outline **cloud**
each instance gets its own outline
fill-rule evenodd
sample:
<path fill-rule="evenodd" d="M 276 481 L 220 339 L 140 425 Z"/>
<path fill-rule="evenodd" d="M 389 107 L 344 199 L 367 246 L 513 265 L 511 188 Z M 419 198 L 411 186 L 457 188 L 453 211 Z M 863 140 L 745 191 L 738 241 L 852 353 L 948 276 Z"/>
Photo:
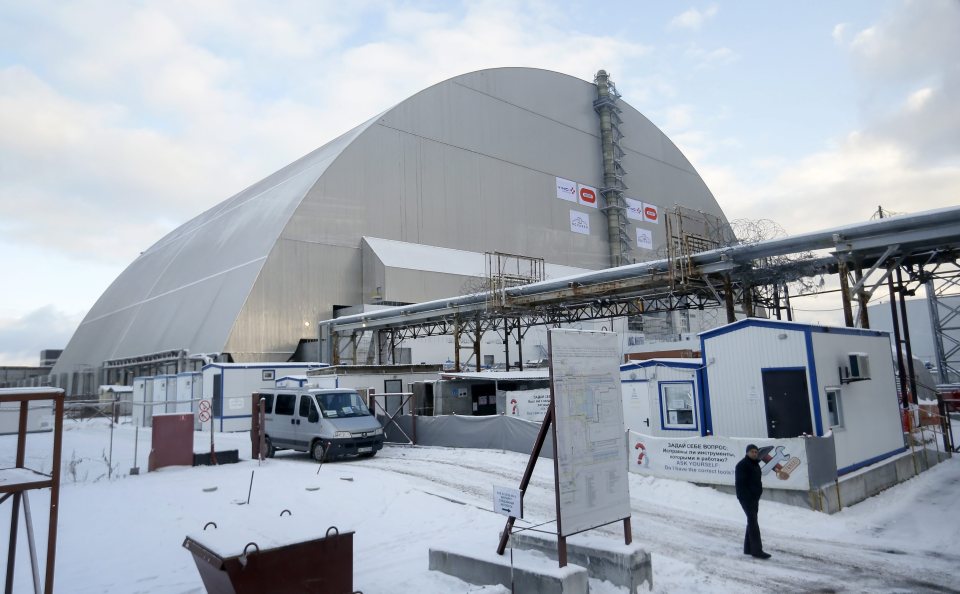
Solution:
<path fill-rule="evenodd" d="M 859 127 L 837 138 L 824 140 L 823 147 L 807 156 L 789 160 L 777 155 L 766 155 L 752 169 L 719 161 L 724 155 L 700 148 L 704 145 L 693 141 L 694 153 L 705 161 L 697 164 L 700 172 L 730 217 L 775 218 L 791 233 L 867 220 L 879 205 L 894 211 L 909 212 L 956 205 L 960 178 L 960 96 L 960 35 L 960 2 L 928 2 L 904 2 L 875 23 L 859 31 L 845 47 L 849 53 L 859 85 L 863 110 Z M 837 26 L 834 37 L 845 38 L 842 27 Z"/>
<path fill-rule="evenodd" d="M 0 320 L 0 365 L 15 366 L 38 366 L 40 351 L 46 349 L 61 349 L 65 347 L 70 337 L 82 319 L 82 315 L 67 314 L 51 305 L 45 305 L 20 317 Z"/>
<path fill-rule="evenodd" d="M 687 30 L 698 31 L 706 21 L 710 20 L 717 14 L 719 10 L 718 6 L 714 4 L 701 11 L 695 8 L 691 8 L 674 17 L 667 25 L 667 30 L 689 29 Z"/>
<path fill-rule="evenodd" d="M 420 89 L 463 72 L 489 67 L 522 65 L 553 69 L 591 80 L 599 64 L 615 73 L 650 51 L 644 44 L 574 31 L 539 3 L 471 2 L 454 12 L 429 11 L 409 6 L 389 7 L 366 1 L 327 5 L 293 0 L 275 6 L 244 2 L 148 2 L 107 6 L 96 1 L 72 3 L 40 2 L 16 6 L 0 24 L 0 36 L 22 59 L 0 68 L 0 228 L 11 237 L 93 260 L 126 263 L 169 230 Z M 42 42 L 31 32 L 46 31 Z"/>
<path fill-rule="evenodd" d="M 729 64 L 738 60 L 740 56 L 733 50 L 728 47 L 722 47 L 711 50 L 706 50 L 693 43 L 686 51 L 685 55 L 697 61 L 696 68 L 703 68 L 721 65 Z"/>
<path fill-rule="evenodd" d="M 845 40 L 845 35 L 847 27 L 847 23 L 840 23 L 835 25 L 832 31 L 832 37 L 834 41 L 838 44 L 843 44 Z"/>

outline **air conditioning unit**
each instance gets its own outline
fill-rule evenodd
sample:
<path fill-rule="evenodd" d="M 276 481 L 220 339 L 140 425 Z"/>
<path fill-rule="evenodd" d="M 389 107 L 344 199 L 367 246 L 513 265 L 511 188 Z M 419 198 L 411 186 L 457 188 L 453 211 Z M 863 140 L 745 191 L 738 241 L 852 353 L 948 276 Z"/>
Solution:
<path fill-rule="evenodd" d="M 865 353 L 848 353 L 848 363 L 841 378 L 844 383 L 866 380 L 870 379 L 869 355 Z"/>

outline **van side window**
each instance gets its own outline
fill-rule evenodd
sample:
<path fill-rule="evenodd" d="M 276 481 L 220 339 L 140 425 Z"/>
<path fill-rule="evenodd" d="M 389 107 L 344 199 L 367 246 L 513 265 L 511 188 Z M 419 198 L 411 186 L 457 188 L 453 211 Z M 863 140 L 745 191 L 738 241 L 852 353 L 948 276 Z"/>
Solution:
<path fill-rule="evenodd" d="M 301 395 L 300 399 L 299 410 L 299 416 L 305 418 L 309 417 L 309 408 L 313 397 L 305 395 Z"/>
<path fill-rule="evenodd" d="M 295 404 L 295 396 L 291 394 L 279 394 L 276 398 L 276 403 L 275 414 L 282 415 L 293 415 Z"/>
<path fill-rule="evenodd" d="M 260 398 L 264 401 L 264 410 L 265 414 L 270 414 L 273 412 L 273 408 L 274 394 L 260 394 Z"/>

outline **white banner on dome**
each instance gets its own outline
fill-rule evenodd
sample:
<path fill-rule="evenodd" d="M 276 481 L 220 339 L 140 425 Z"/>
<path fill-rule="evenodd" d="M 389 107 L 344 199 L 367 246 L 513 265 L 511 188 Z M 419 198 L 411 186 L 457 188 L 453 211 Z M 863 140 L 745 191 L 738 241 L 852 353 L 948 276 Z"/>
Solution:
<path fill-rule="evenodd" d="M 578 203 L 583 206 L 594 208 L 598 208 L 598 193 L 596 188 L 589 186 L 578 184 Z"/>
<path fill-rule="evenodd" d="M 570 230 L 576 233 L 588 235 L 590 234 L 590 224 L 589 215 L 575 210 L 570 210 Z"/>
<path fill-rule="evenodd" d="M 624 198 L 627 207 L 626 216 L 630 219 L 639 220 L 644 221 L 643 208 L 644 204 L 640 201 L 629 198 Z"/>
<path fill-rule="evenodd" d="M 659 223 L 660 213 L 659 208 L 653 204 L 644 203 L 643 207 L 643 211 L 644 221 L 657 224 Z"/>
<path fill-rule="evenodd" d="M 651 230 L 638 228 L 636 229 L 637 245 L 640 248 L 651 250 L 653 249 L 653 235 Z"/>
<path fill-rule="evenodd" d="M 560 199 L 573 202 L 577 202 L 577 184 L 573 181 L 558 177 L 556 177 L 556 196 Z"/>

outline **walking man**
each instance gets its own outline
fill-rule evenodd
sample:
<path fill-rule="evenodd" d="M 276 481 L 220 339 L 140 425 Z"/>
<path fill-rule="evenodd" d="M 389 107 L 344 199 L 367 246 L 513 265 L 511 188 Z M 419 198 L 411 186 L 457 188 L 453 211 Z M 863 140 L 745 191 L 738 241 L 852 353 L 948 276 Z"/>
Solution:
<path fill-rule="evenodd" d="M 736 494 L 747 518 L 747 525 L 745 534 L 743 552 L 759 559 L 769 559 L 771 555 L 763 551 L 760 531 L 757 517 L 759 501 L 762 493 L 761 470 L 759 466 L 759 452 L 756 445 L 751 444 L 746 447 L 746 456 L 737 464 L 735 472 L 735 480 Z"/>

